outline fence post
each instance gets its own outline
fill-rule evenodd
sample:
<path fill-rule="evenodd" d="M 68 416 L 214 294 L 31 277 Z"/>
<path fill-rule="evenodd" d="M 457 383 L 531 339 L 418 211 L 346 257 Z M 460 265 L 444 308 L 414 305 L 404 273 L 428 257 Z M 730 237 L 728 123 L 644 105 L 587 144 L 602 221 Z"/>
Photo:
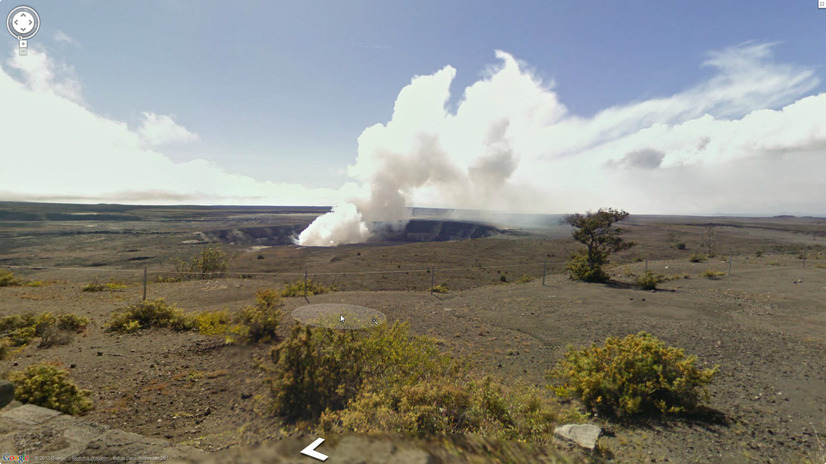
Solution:
<path fill-rule="evenodd" d="M 646 258 L 644 268 L 644 273 L 647 273 L 648 271 L 648 261 Z"/>
<path fill-rule="evenodd" d="M 143 294 L 142 301 L 146 301 L 147 289 L 147 268 L 145 265 L 143 275 Z"/>
<path fill-rule="evenodd" d="M 544 288 L 546 280 L 547 261 L 546 259 L 543 264 L 543 270 L 542 285 Z"/>
<path fill-rule="evenodd" d="M 806 258 L 806 250 L 804 247 L 802 254 L 802 267 L 805 268 Z"/>
<path fill-rule="evenodd" d="M 730 251 L 728 267 L 728 276 L 731 276 L 731 270 L 733 258 L 733 253 L 734 252 Z"/>
<path fill-rule="evenodd" d="M 306 269 L 305 268 L 304 279 L 304 297 L 306 300 L 307 296 L 307 286 L 308 274 Z"/>
<path fill-rule="evenodd" d="M 431 268 L 431 281 L 430 294 L 433 295 L 434 288 L 435 282 L 435 266 Z"/>

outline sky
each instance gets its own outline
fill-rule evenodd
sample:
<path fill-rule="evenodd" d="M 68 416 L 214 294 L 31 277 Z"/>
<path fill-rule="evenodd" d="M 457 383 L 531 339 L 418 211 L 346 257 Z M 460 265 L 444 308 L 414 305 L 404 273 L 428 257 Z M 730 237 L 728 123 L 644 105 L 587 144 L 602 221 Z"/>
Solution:
<path fill-rule="evenodd" d="M 638 214 L 826 215 L 826 9 L 817 9 L 817 0 L 728 2 L 418 1 L 293 2 L 181 0 L 128 2 L 117 0 L 26 0 L 40 15 L 41 28 L 29 42 L 29 55 L 19 56 L 17 40 L 5 31 L 0 50 L 0 200 L 157 204 L 326 205 L 338 208 L 315 237 L 326 242 L 340 224 L 349 242 L 369 233 L 369 221 L 399 219 L 408 205 L 556 214 L 614 206 Z M 2 0 L 0 10 L 4 19 L 18 2 Z"/>

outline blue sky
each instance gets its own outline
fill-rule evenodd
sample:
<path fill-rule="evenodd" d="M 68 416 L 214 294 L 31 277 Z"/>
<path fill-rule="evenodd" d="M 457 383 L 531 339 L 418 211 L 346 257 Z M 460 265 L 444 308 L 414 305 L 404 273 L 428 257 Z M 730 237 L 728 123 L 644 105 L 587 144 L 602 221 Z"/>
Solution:
<path fill-rule="evenodd" d="M 694 108 L 619 124 L 604 143 L 619 142 L 662 123 L 672 128 L 708 114 L 718 122 L 741 119 L 756 111 L 775 110 L 822 93 L 826 54 L 826 10 L 817 10 L 817 0 L 728 2 L 640 2 L 350 1 L 346 2 L 160 1 L 31 0 L 26 3 L 39 11 L 42 24 L 29 57 L 16 57 L 16 42 L 8 33 L 0 67 L 24 101 L 41 100 L 34 95 L 49 94 L 75 102 L 83 111 L 143 137 L 133 156 L 211 168 L 270 186 L 273 198 L 265 187 L 253 185 L 247 202 L 244 192 L 201 187 L 167 196 L 154 184 L 144 201 L 283 203 L 277 185 L 302 185 L 310 204 L 362 198 L 361 211 L 375 194 L 381 148 L 358 138 L 373 124 L 390 125 L 400 92 L 417 76 L 431 76 L 449 66 L 454 75 L 444 81 L 450 93 L 442 106 L 449 116 L 466 100 L 465 89 L 494 75 L 507 65 L 497 50 L 507 54 L 564 115 L 548 123 L 580 121 L 574 127 L 585 127 L 613 108 L 629 108 L 664 99 L 703 99 L 697 95 L 712 95 L 729 78 L 747 82 L 747 73 L 765 74 L 765 95 L 754 95 Z M 88 188 L 94 179 L 76 185 L 62 181 L 59 190 L 0 186 L 0 198 L 141 202 L 139 181 L 123 191 Z M 502 184 L 544 186 L 519 177 L 519 172 L 568 169 L 565 179 L 584 169 L 565 165 L 541 165 L 539 161 L 580 154 L 585 166 L 623 166 L 624 152 L 611 159 L 600 158 L 593 143 L 579 143 L 557 153 L 513 152 L 520 166 Z M 763 214 L 788 211 L 826 213 L 824 203 L 791 199 L 777 204 L 755 205 L 738 211 L 737 200 L 711 205 L 712 210 L 676 204 L 673 211 L 644 202 L 629 205 L 645 212 L 733 212 Z M 398 189 L 406 202 L 436 204 L 440 181 L 431 173 Z M 551 201 L 540 209 L 555 213 L 607 204 L 612 198 L 594 194 L 581 202 Z M 513 114 L 504 139 L 514 151 L 529 137 L 555 145 L 548 135 L 516 128 Z M 148 121 L 182 129 L 169 139 L 151 141 L 139 130 Z M 467 176 L 480 159 L 447 152 L 451 167 Z M 663 154 L 659 168 L 676 168 L 664 147 L 629 143 L 629 154 L 649 148 Z M 802 143 L 819 147 L 825 132 L 821 119 L 811 140 Z M 83 157 L 93 148 L 66 148 L 64 155 Z M 722 68 L 743 59 L 752 60 L 731 74 Z M 441 126 L 430 128 L 440 143 L 449 137 Z M 515 197 L 495 207 L 513 210 L 521 200 Z M 38 176 L 15 160 L 20 171 L 12 177 Z M 801 166 L 824 166 L 822 157 L 806 159 Z M 472 201 L 450 201 L 440 206 L 478 206 Z M 0 1 L 0 13 L 6 15 L 17 3 Z M 49 118 L 43 135 L 61 124 L 59 119 Z M 569 196 L 563 191 L 536 191 L 539 196 Z M 0 157 L 11 157 L 11 148 L 0 141 Z M 511 89 L 503 84 L 495 93 L 505 100 Z M 716 160 L 739 157 L 723 148 Z M 502 120 L 493 114 L 480 131 Z M 225 184 L 238 186 L 248 180 L 227 179 Z M 39 120 L 33 110 L 22 119 Z M 525 163 L 538 159 L 535 170 Z M 822 183 L 807 186 L 817 192 Z"/>

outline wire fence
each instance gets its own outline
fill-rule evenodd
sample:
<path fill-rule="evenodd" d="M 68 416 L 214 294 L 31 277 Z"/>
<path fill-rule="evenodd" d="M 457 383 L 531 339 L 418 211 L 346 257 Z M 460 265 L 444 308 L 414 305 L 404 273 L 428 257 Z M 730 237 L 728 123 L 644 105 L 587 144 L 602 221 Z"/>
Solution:
<path fill-rule="evenodd" d="M 303 282 L 303 291 L 307 291 L 310 282 L 322 285 L 335 285 L 341 289 L 394 290 L 428 290 L 432 293 L 446 290 L 449 282 L 451 290 L 474 287 L 488 283 L 528 282 L 541 276 L 544 285 L 550 269 L 548 261 L 522 262 L 477 262 L 460 266 L 448 263 L 442 267 L 435 265 L 406 268 L 366 270 L 353 269 L 332 271 L 311 269 L 261 272 L 236 270 L 204 272 L 172 270 L 168 267 L 148 266 L 137 268 L 122 268 L 99 266 L 80 267 L 75 266 L 21 265 L 0 265 L 0 270 L 7 269 L 19 274 L 28 274 L 48 279 L 49 271 L 72 272 L 71 280 L 77 282 L 92 281 L 96 283 L 101 276 L 112 281 L 137 281 L 143 285 L 143 298 L 146 299 L 147 287 L 152 284 L 194 280 L 211 280 L 223 278 L 258 279 L 270 284 Z"/>
<path fill-rule="evenodd" d="M 96 266 L 0 265 L 0 269 L 8 269 L 38 275 L 42 272 L 55 271 L 69 271 L 78 274 L 71 277 L 75 281 L 88 280 L 91 275 L 96 283 L 99 275 L 103 275 L 112 280 L 130 280 L 142 284 L 144 300 L 150 284 L 175 282 L 183 280 L 213 280 L 219 278 L 229 278 L 254 279 L 264 281 L 268 285 L 303 283 L 303 290 L 306 294 L 310 282 L 322 285 L 334 285 L 343 290 L 408 290 L 438 292 L 468 288 L 497 283 L 527 282 L 540 279 L 545 286 L 549 275 L 564 270 L 564 262 L 558 259 L 551 262 L 547 260 L 503 262 L 488 260 L 482 263 L 477 259 L 472 263 L 446 263 L 441 266 L 416 263 L 416 267 L 389 269 L 340 269 L 336 271 L 304 269 L 265 272 L 236 270 L 205 272 L 182 272 L 159 266 L 127 268 Z M 730 253 L 717 257 L 705 257 L 704 261 L 691 263 L 667 258 L 663 260 L 642 260 L 610 266 L 612 275 L 619 277 L 635 277 L 648 272 L 666 274 L 700 270 L 688 266 L 699 264 L 705 270 L 713 271 L 718 275 L 729 275 L 747 265 L 750 258 L 755 262 L 760 260 L 760 256 L 746 256 Z M 783 265 L 772 258 L 763 259 L 762 264 L 789 267 L 811 267 L 826 268 L 826 264 L 811 262 L 821 258 L 822 252 L 815 252 L 808 256 L 805 251 L 791 259 L 788 254 L 778 255 L 785 258 Z"/>

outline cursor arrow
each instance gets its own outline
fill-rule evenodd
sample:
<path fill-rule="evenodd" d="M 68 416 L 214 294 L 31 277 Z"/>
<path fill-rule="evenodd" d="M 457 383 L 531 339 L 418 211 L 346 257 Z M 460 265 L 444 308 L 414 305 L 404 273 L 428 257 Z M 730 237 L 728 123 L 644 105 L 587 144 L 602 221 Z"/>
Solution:
<path fill-rule="evenodd" d="M 318 460 L 320 461 L 324 461 L 329 457 L 315 450 L 324 440 L 323 438 L 318 438 L 305 448 L 299 452 L 300 453 Z"/>
<path fill-rule="evenodd" d="M 340 315 L 340 322 L 345 322 L 345 318 L 342 316 L 344 315 Z"/>

